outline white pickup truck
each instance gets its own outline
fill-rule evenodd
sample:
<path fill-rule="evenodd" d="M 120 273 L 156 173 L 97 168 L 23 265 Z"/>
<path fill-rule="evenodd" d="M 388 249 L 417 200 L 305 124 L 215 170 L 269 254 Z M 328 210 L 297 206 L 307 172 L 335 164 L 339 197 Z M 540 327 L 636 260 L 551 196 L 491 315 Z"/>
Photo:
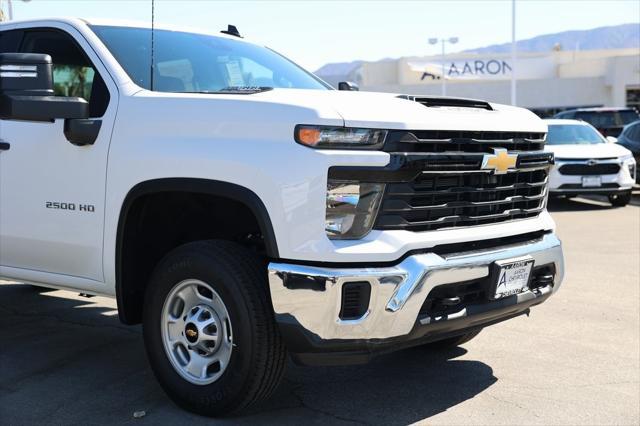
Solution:
<path fill-rule="evenodd" d="M 163 28 L 74 19 L 48 19 L 0 24 L 0 277 L 38 285 L 116 297 L 121 322 L 142 325 L 148 358 L 161 385 L 176 403 L 191 411 L 214 416 L 236 411 L 270 395 L 280 382 L 287 354 L 302 364 L 362 363 L 374 355 L 417 345 L 458 345 L 475 336 L 484 327 L 528 312 L 558 289 L 563 277 L 563 253 L 546 206 L 548 177 L 553 155 L 543 150 L 547 125 L 527 110 L 473 100 L 336 90 L 272 50 L 242 39 L 232 26 L 223 34 Z"/>

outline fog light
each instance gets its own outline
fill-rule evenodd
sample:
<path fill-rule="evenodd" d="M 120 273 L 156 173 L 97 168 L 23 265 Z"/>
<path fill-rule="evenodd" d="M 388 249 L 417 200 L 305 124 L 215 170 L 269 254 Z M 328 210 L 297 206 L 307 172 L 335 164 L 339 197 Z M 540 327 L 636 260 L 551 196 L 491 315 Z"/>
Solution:
<path fill-rule="evenodd" d="M 325 229 L 330 239 L 357 239 L 365 236 L 373 226 L 384 188 L 384 184 L 359 182 L 355 181 L 339 181 L 329 180 L 327 188 Z"/>

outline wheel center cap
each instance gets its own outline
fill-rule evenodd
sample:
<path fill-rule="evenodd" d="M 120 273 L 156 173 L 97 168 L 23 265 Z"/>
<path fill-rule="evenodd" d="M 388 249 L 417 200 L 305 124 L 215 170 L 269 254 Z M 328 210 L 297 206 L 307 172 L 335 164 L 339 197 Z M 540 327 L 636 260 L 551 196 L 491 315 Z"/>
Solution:
<path fill-rule="evenodd" d="M 197 327 L 192 323 L 188 323 L 185 328 L 185 334 L 186 338 L 190 343 L 194 343 L 198 341 L 199 334 L 198 331 Z"/>

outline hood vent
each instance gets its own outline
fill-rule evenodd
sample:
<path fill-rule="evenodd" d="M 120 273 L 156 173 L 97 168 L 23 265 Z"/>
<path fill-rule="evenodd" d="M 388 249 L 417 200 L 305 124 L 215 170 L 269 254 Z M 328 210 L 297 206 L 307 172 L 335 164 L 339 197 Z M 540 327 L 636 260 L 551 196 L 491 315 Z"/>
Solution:
<path fill-rule="evenodd" d="M 440 97 L 417 96 L 405 95 L 400 95 L 399 98 L 417 102 L 427 107 L 447 107 L 470 108 L 483 109 L 491 111 L 494 110 L 488 102 L 479 100 L 458 98 Z"/>

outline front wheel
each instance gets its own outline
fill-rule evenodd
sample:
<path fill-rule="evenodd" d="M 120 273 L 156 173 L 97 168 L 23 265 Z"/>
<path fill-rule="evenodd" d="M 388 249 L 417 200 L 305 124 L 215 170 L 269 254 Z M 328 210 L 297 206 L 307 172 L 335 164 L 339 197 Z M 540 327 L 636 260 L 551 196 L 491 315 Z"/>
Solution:
<path fill-rule="evenodd" d="M 631 200 L 631 191 L 627 191 L 629 192 L 625 192 L 617 194 L 613 194 L 608 196 L 610 203 L 615 207 L 623 207 L 627 205 Z"/>
<path fill-rule="evenodd" d="M 276 388 L 283 374 L 286 353 L 275 323 L 269 298 L 265 263 L 251 252 L 236 244 L 224 241 L 204 241 L 187 244 L 172 251 L 157 266 L 146 290 L 143 329 L 147 354 L 153 371 L 164 390 L 179 406 L 201 415 L 218 416 L 240 410 L 257 401 L 267 398 Z"/>

